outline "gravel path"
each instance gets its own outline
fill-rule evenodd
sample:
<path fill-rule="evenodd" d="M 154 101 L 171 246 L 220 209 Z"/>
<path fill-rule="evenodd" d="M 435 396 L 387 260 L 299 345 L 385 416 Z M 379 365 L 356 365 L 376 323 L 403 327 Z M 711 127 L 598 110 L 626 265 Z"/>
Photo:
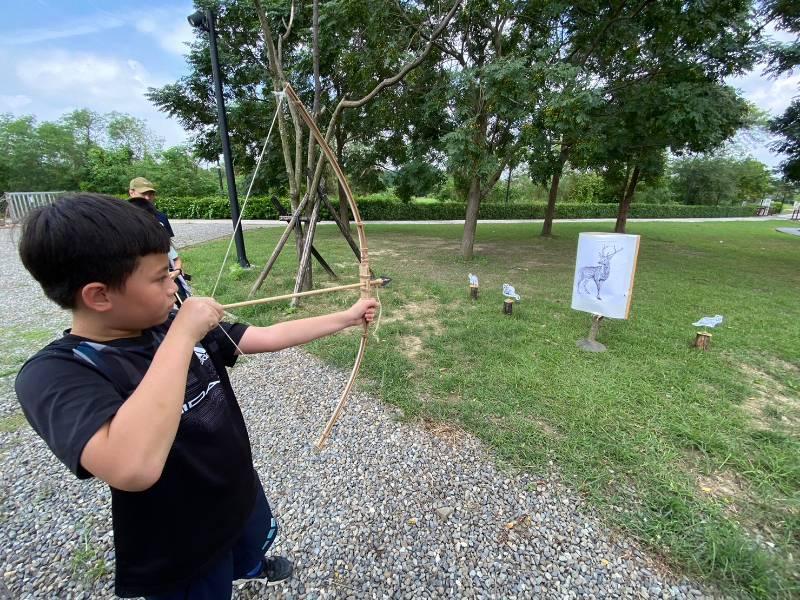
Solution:
<path fill-rule="evenodd" d="M 674 578 L 631 542 L 608 531 L 587 506 L 552 473 L 519 474 L 502 471 L 477 441 L 465 434 L 438 436 L 422 428 L 398 422 L 395 410 L 364 394 L 354 394 L 325 451 L 315 452 L 312 444 L 332 409 L 347 375 L 296 349 L 268 356 L 242 358 L 231 375 L 249 426 L 256 465 L 282 528 L 275 549 L 296 561 L 296 575 L 288 584 L 268 589 L 249 583 L 234 593 L 237 598 L 697 598 L 710 593 L 694 583 Z M 70 475 L 28 427 L 0 427 L 0 574 L 11 598 L 113 598 L 113 558 L 108 491 L 99 482 L 80 482 Z M 0 229 L 0 282 L 4 337 L 14 328 L 45 327 L 56 332 L 67 326 L 67 315 L 45 299 L 20 265 L 8 230 Z M 225 225 L 179 225 L 180 245 L 227 234 Z M 0 417 L 19 413 L 12 386 L 13 374 L 0 378 Z"/>

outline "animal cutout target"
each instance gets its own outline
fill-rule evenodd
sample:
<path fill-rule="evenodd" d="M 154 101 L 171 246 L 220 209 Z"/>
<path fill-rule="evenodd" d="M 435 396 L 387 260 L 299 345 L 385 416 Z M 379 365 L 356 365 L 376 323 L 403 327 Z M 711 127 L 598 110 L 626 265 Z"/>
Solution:
<path fill-rule="evenodd" d="M 579 238 L 571 308 L 611 318 L 627 319 L 629 314 L 634 278 L 638 256 L 640 236 L 636 235 L 597 233 L 580 233 Z"/>

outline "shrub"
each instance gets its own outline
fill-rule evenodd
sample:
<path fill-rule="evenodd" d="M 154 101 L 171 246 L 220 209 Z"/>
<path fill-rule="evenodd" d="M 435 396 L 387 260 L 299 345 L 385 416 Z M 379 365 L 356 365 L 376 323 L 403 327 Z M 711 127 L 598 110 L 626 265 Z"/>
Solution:
<path fill-rule="evenodd" d="M 594 173 L 589 172 L 587 173 L 577 173 L 573 174 L 573 181 L 567 197 L 569 203 L 596 203 L 600 202 L 601 196 L 604 192 L 605 182 L 601 176 Z"/>
<path fill-rule="evenodd" d="M 402 203 L 389 193 L 383 192 L 356 199 L 363 219 L 368 221 L 437 220 L 463 220 L 466 206 L 461 202 L 448 201 L 436 203 Z M 633 203 L 628 213 L 630 218 L 707 218 L 753 216 L 756 212 L 754 206 L 724 206 Z M 220 196 L 205 197 L 157 198 L 157 206 L 172 218 L 211 219 L 230 219 L 230 211 L 227 198 Z M 545 214 L 546 202 L 522 204 L 481 203 L 479 219 L 543 219 Z M 611 203 L 557 203 L 556 208 L 556 218 L 568 219 L 587 218 L 615 218 L 619 205 Z M 250 197 L 243 217 L 250 219 L 277 219 L 278 215 L 267 197 Z M 321 211 L 321 218 L 326 221 L 332 217 L 324 206 Z M 289 201 L 284 199 L 283 204 L 288 207 Z"/>

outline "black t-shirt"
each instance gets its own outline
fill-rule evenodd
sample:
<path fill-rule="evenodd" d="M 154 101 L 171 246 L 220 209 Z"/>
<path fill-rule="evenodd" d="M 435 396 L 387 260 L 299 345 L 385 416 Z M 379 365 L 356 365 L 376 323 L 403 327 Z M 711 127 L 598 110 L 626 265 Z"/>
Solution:
<path fill-rule="evenodd" d="M 166 214 L 156 209 L 155 211 L 155 215 L 158 221 L 162 224 L 169 235 L 170 238 L 174 237 L 174 233 L 170 223 Z"/>
<path fill-rule="evenodd" d="M 235 346 L 217 327 L 195 346 L 188 373 L 185 401 L 177 433 L 159 481 L 143 492 L 127 492 L 111 488 L 116 561 L 116 594 L 128 597 L 166 593 L 187 583 L 215 561 L 234 544 L 254 506 L 256 487 L 248 433 L 225 369 L 236 361 Z M 16 380 L 17 395 L 27 419 L 60 460 L 80 479 L 93 476 L 80 465 L 80 456 L 87 442 L 137 388 L 174 317 L 174 313 L 164 324 L 144 331 L 140 337 L 119 339 L 101 344 L 67 333 L 27 360 Z M 221 324 L 237 344 L 247 328 L 243 324 Z"/>

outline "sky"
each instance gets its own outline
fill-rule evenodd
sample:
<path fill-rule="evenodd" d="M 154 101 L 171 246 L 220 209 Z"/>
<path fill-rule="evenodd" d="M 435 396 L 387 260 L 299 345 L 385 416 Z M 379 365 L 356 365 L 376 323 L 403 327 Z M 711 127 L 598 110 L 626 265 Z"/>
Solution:
<path fill-rule="evenodd" d="M 187 52 L 186 42 L 193 40 L 193 31 L 185 18 L 195 10 L 191 1 L 108 0 L 25 0 L 20 2 L 5 3 L 0 32 L 0 113 L 35 116 L 39 120 L 55 120 L 73 109 L 88 108 L 102 113 L 114 111 L 124 112 L 145 120 L 152 131 L 169 146 L 187 141 L 187 135 L 176 121 L 157 111 L 144 96 L 149 87 L 159 87 L 178 80 L 188 69 L 183 55 Z"/>
<path fill-rule="evenodd" d="M 168 147 L 187 141 L 188 137 L 177 122 L 156 110 L 144 96 L 149 87 L 159 87 L 177 80 L 188 71 L 184 57 L 194 33 L 185 18 L 195 10 L 191 0 L 116 0 L 112 2 L 105 0 L 27 0 L 6 4 L 0 32 L 0 112 L 16 115 L 34 115 L 39 121 L 54 120 L 76 108 L 88 108 L 102 113 L 114 111 L 124 112 L 145 120 L 150 128 Z M 741 90 L 745 98 L 772 114 L 781 114 L 794 96 L 800 94 L 800 73 L 776 79 L 765 78 L 760 66 L 746 76 L 732 79 L 727 82 Z M 748 140 L 740 142 L 751 155 L 774 168 L 782 158 L 772 153 L 764 142 Z M 786 35 L 774 34 L 780 39 L 789 39 Z"/>

